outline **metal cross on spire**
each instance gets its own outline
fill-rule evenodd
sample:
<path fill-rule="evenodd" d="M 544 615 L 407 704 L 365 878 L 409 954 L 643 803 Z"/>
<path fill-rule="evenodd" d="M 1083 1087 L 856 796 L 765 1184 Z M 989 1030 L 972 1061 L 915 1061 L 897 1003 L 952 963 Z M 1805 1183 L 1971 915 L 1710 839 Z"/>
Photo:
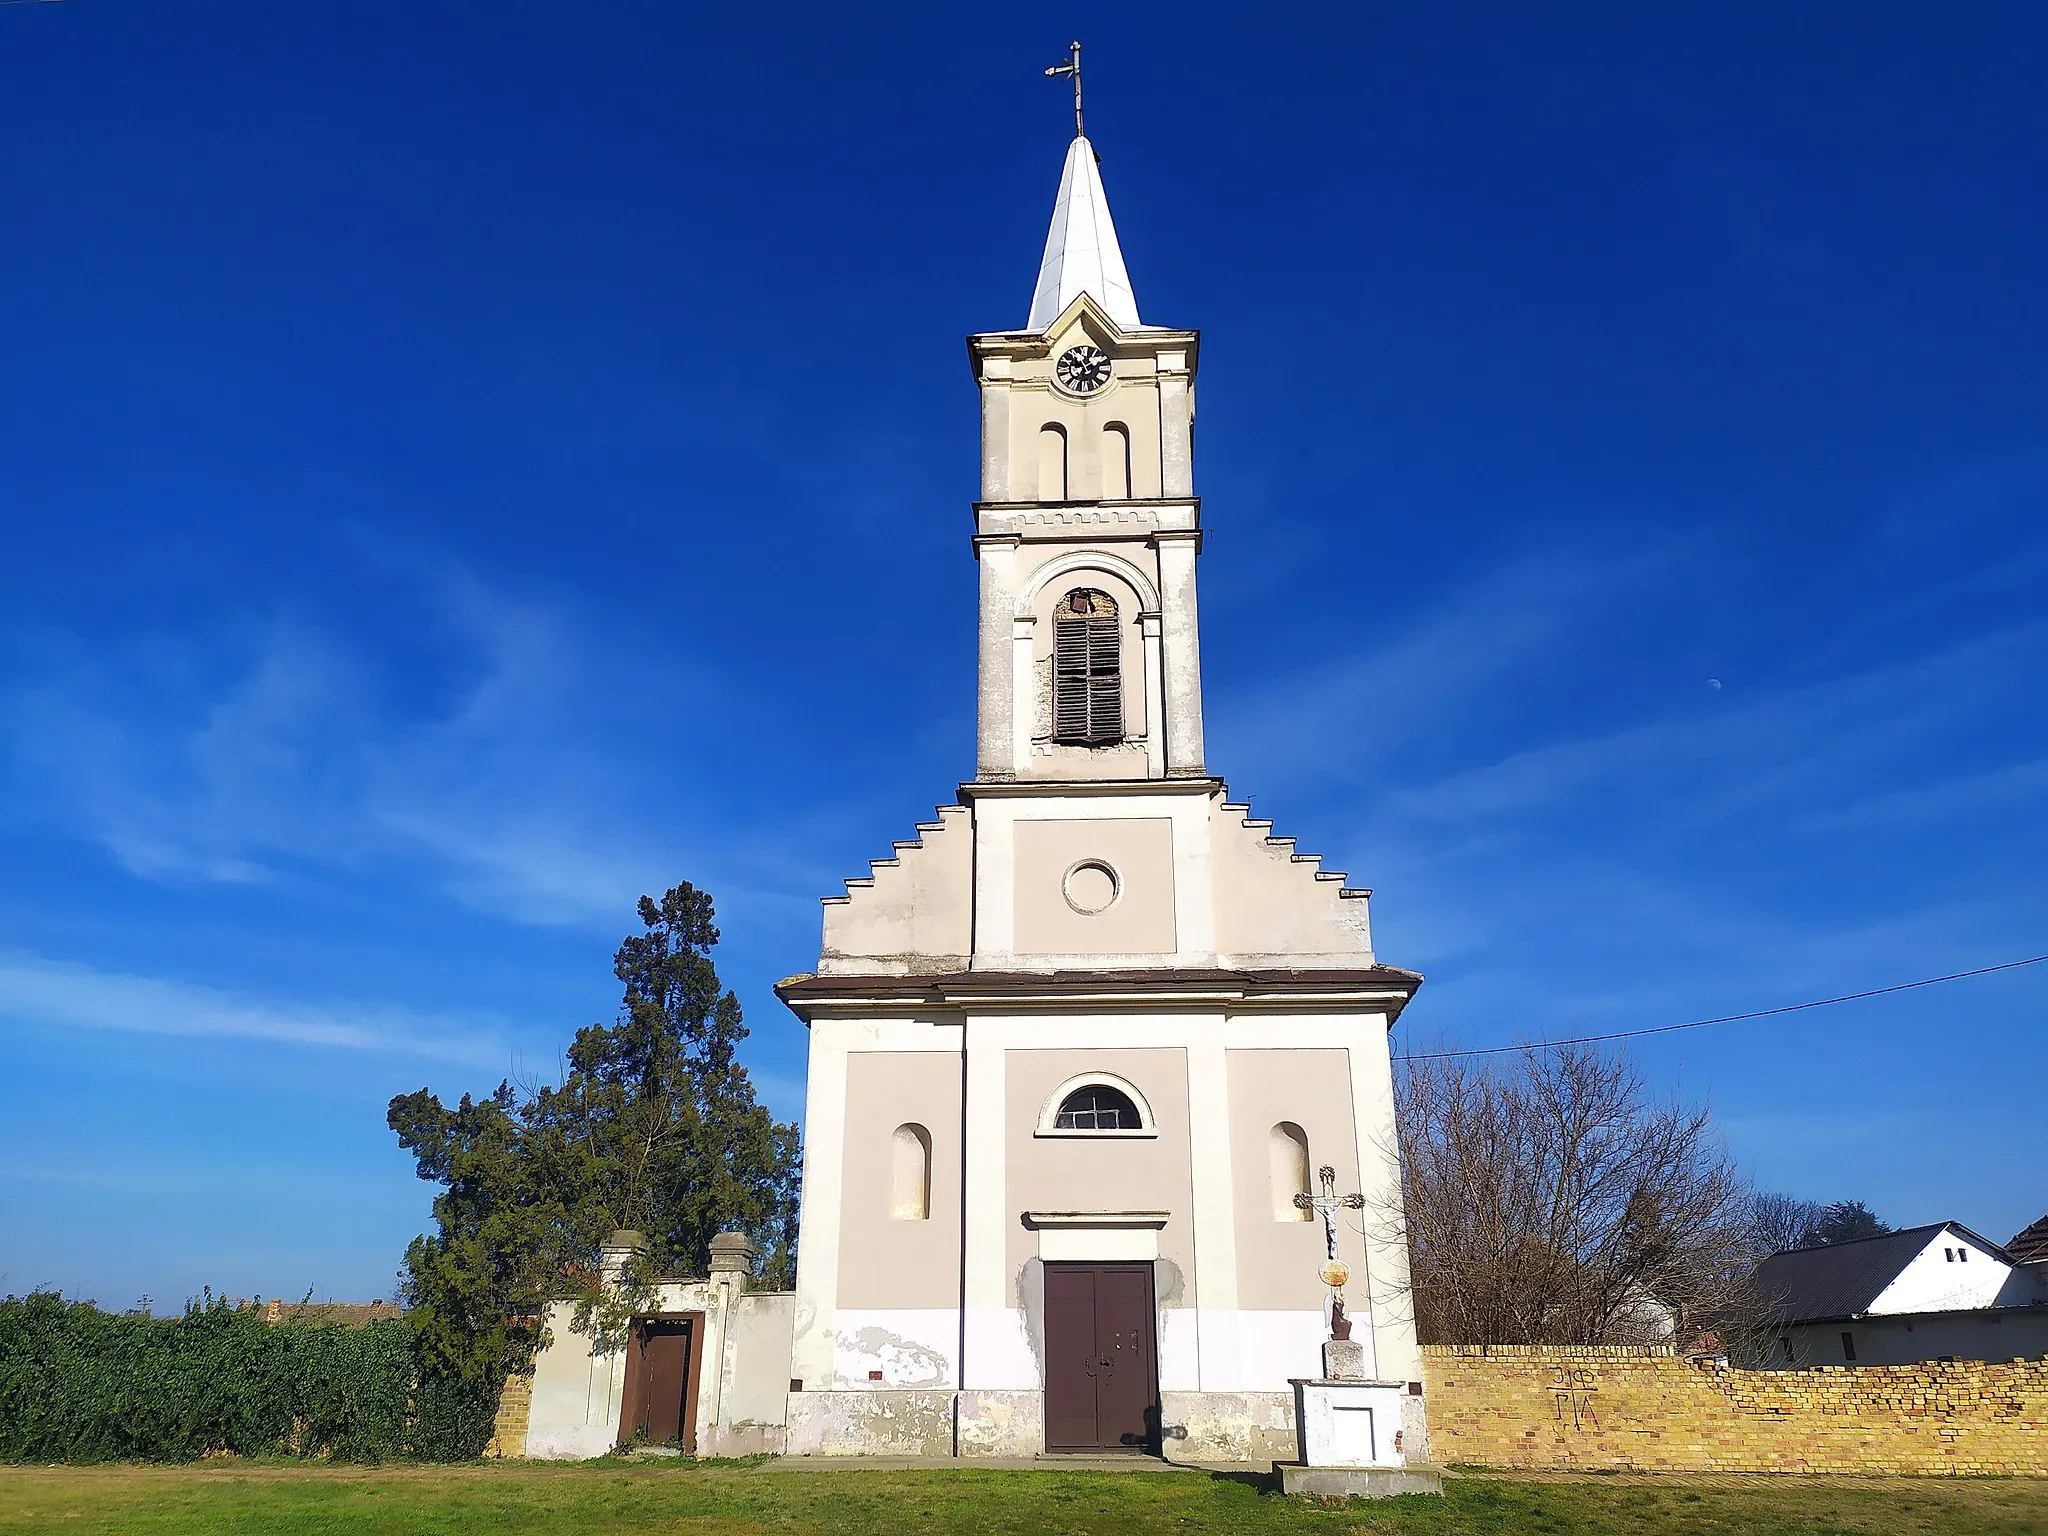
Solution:
<path fill-rule="evenodd" d="M 1082 98 L 1081 43 L 1076 40 L 1070 43 L 1071 53 L 1056 66 L 1045 69 L 1044 74 L 1049 77 L 1072 76 L 1077 137 L 1084 137 Z"/>

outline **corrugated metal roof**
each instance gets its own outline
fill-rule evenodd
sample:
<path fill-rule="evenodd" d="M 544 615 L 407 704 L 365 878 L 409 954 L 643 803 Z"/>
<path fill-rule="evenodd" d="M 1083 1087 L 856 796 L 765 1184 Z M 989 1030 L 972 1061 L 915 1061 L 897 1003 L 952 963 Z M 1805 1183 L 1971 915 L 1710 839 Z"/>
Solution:
<path fill-rule="evenodd" d="M 1952 1225 L 1939 1223 L 1869 1238 L 1779 1253 L 1765 1260 L 1751 1280 L 1750 1291 L 1759 1321 L 1779 1324 L 1856 1316 L 1868 1310 L 1871 1304 L 1927 1246 L 1932 1238 Z"/>

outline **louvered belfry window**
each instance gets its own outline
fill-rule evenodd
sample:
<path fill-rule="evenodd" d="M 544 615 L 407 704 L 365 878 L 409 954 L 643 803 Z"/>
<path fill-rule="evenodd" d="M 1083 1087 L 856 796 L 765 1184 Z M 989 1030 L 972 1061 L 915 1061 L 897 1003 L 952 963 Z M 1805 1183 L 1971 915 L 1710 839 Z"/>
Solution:
<path fill-rule="evenodd" d="M 1065 745 L 1113 745 L 1123 739 L 1122 689 L 1119 622 L 1116 602 L 1103 592 L 1083 589 L 1067 593 L 1056 608 L 1054 618 L 1054 740 Z"/>

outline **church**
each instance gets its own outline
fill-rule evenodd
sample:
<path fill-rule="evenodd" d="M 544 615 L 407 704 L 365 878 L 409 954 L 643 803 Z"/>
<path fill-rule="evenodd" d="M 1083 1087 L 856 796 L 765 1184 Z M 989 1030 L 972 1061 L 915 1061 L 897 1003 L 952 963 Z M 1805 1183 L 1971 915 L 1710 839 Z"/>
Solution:
<path fill-rule="evenodd" d="M 1143 320 L 1088 138 L 1071 142 L 1025 324 L 968 338 L 981 416 L 980 493 L 973 507 L 979 626 L 975 778 L 825 906 L 818 968 L 776 988 L 810 1033 L 800 1240 L 795 1296 L 745 1293 L 745 1254 L 715 1247 L 710 1281 L 682 1281 L 620 1359 L 570 1337 L 565 1315 L 535 1375 L 530 1454 L 587 1454 L 668 1429 L 686 1449 L 977 1457 L 1133 1452 L 1208 1463 L 1285 1460 L 1298 1448 L 1296 1382 L 1321 1377 L 1336 1287 L 1362 1353 L 1364 1390 L 1377 1398 L 1365 1459 L 1395 1467 L 1426 1453 L 1420 1364 L 1410 1306 L 1387 1032 L 1422 978 L 1376 961 L 1366 891 L 1233 799 L 1205 757 L 1196 568 L 1204 537 L 1192 458 L 1199 333 Z"/>
<path fill-rule="evenodd" d="M 1339 1227 L 1354 1273 L 1346 1295 L 1376 1381 L 1405 1384 L 1421 1377 L 1407 1289 L 1387 1031 L 1421 979 L 1375 960 L 1368 895 L 1232 798 L 1205 758 L 1197 584 L 1202 529 L 1192 450 L 1200 334 L 1141 319 L 1090 141 L 1071 142 L 1025 325 L 968 338 L 981 409 L 981 480 L 972 541 L 979 574 L 976 777 L 826 906 L 819 968 L 777 989 L 810 1030 L 806 1146 L 788 1428 L 791 1452 L 946 1446 L 959 1456 L 1146 1449 L 1195 1460 L 1257 1460 L 1294 1454 L 1293 1379 L 1318 1376 L 1325 1329 L 1325 1230 L 1297 1200 L 1321 1166 L 1365 1200 Z"/>

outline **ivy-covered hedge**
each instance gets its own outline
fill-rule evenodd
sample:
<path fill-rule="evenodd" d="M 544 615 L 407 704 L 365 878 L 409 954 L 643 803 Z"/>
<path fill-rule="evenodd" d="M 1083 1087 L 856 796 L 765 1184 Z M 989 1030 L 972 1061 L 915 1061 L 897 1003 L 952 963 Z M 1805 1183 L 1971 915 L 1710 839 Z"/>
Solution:
<path fill-rule="evenodd" d="M 354 1329 L 319 1323 L 266 1324 L 255 1312 L 215 1297 L 191 1305 L 177 1318 L 120 1316 L 43 1292 L 0 1299 L 0 1460 L 41 1462 L 188 1461 L 213 1453 L 318 1457 L 358 1462 L 473 1459 L 488 1444 L 502 1379 L 462 1383 L 421 1372 L 412 1326 L 401 1318 Z"/>

